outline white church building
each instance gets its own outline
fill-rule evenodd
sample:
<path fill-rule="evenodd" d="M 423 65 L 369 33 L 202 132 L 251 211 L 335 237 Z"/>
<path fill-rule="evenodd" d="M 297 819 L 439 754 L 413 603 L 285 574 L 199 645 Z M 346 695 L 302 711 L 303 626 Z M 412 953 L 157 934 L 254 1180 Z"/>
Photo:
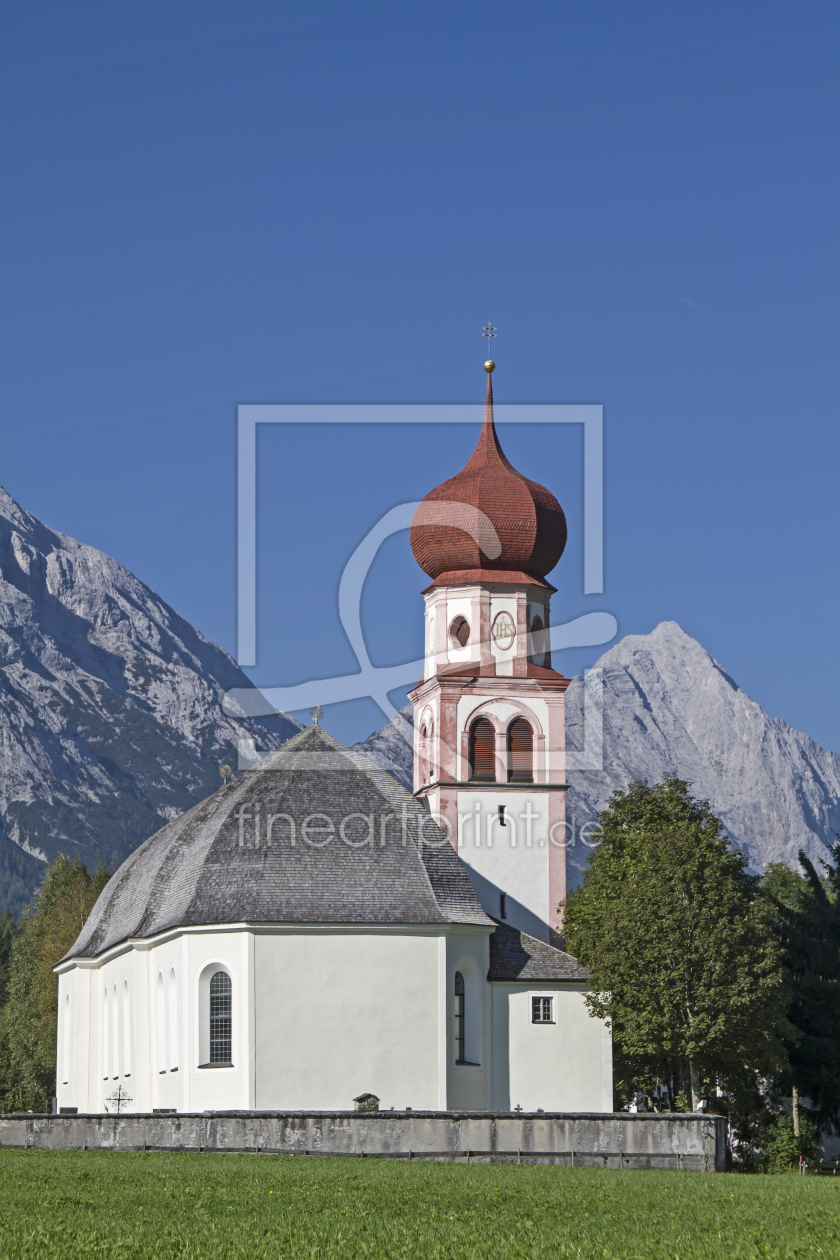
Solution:
<path fill-rule="evenodd" d="M 487 401 L 479 446 L 463 471 L 427 496 L 412 523 L 411 548 L 432 582 L 426 589 L 426 668 L 414 692 L 415 789 L 412 795 L 384 771 L 313 725 L 147 840 L 124 862 L 105 887 L 71 952 L 59 963 L 58 1107 L 86 1112 L 113 1110 L 119 1095 L 121 1111 L 350 1110 L 360 1095 L 375 1094 L 381 1109 L 612 1111 L 612 1068 L 610 1031 L 587 1013 L 587 971 L 559 947 L 565 876 L 564 692 L 569 682 L 552 669 L 547 641 L 551 587 L 545 579 L 563 552 L 567 533 L 562 510 L 551 492 L 517 474 L 503 455 L 495 433 L 489 361 Z"/>

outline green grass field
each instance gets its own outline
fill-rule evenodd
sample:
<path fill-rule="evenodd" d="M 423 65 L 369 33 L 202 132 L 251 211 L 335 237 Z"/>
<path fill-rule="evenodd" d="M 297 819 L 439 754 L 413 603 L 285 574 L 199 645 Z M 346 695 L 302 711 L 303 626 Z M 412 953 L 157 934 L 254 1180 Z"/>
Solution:
<path fill-rule="evenodd" d="M 0 1150 L 0 1257 L 156 1257 L 285 1257 L 304 1258 L 361 1257 L 485 1258 L 602 1257 L 636 1260 L 762 1257 L 840 1257 L 840 1178 L 711 1175 L 496 1165 L 465 1165 L 235 1155 L 18 1151 Z"/>

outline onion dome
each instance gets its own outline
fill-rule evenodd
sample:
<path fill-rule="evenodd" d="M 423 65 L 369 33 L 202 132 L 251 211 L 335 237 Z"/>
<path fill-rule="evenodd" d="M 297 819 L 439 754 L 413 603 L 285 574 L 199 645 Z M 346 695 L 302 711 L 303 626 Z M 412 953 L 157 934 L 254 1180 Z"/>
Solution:
<path fill-rule="evenodd" d="M 492 373 L 494 365 L 490 360 L 485 366 L 488 373 L 484 419 L 481 434 L 471 459 L 459 473 L 430 492 L 419 505 L 412 522 L 410 534 L 411 547 L 419 565 L 437 585 L 467 584 L 483 581 L 514 584 L 526 583 L 548 586 L 543 579 L 555 567 L 564 550 L 568 535 L 564 512 L 554 495 L 547 489 L 517 473 L 503 453 L 494 427 Z"/>

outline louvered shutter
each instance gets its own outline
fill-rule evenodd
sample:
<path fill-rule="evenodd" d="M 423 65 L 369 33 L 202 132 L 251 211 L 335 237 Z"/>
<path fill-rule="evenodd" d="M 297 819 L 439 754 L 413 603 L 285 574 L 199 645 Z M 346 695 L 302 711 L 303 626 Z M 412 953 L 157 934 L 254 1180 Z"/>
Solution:
<path fill-rule="evenodd" d="M 478 778 L 489 781 L 495 781 L 495 731 L 491 722 L 486 717 L 478 720 L 472 729 L 471 736 L 471 762 L 472 778 Z"/>
<path fill-rule="evenodd" d="M 516 718 L 508 731 L 508 745 L 511 781 L 533 782 L 533 736 L 532 729 L 528 722 L 521 718 Z"/>

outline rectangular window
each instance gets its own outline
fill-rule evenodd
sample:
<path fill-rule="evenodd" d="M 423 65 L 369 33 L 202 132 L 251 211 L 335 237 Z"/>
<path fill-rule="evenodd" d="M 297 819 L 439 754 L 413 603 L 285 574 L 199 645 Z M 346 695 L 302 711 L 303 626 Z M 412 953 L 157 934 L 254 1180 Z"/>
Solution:
<path fill-rule="evenodd" d="M 455 973 L 455 1029 L 456 1063 L 461 1064 L 466 1061 L 464 1052 L 465 1044 L 464 1032 L 465 1020 L 465 988 L 463 978 L 460 972 Z"/>
<path fill-rule="evenodd" d="M 552 1006 L 552 997 L 532 997 L 532 1023 L 553 1023 Z"/>

